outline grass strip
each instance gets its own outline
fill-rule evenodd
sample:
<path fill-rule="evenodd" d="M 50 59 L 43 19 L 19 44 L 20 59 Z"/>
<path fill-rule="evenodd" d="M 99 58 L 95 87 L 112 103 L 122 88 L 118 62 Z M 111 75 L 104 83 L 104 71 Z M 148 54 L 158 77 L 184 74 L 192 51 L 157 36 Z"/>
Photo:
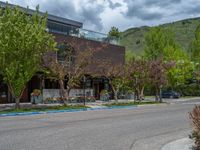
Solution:
<path fill-rule="evenodd" d="M 51 106 L 39 108 L 26 108 L 16 109 L 12 109 L 0 111 L 0 114 L 17 113 L 30 112 L 42 112 L 46 111 L 59 110 L 67 110 L 78 109 L 89 108 L 89 107 L 82 105 L 69 105 L 67 106 Z"/>

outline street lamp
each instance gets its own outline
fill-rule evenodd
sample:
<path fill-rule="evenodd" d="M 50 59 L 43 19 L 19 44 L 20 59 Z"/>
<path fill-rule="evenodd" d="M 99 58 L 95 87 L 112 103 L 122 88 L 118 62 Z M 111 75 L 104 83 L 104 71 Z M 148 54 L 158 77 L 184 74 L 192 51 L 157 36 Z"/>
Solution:
<path fill-rule="evenodd" d="M 84 75 L 83 78 L 83 86 L 84 98 L 84 107 L 85 105 L 86 100 L 85 89 L 86 77 Z"/>

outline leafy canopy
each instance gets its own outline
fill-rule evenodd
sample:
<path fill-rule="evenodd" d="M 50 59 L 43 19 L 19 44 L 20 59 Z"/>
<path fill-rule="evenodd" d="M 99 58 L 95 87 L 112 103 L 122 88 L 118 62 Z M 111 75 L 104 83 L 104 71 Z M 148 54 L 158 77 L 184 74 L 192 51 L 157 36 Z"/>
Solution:
<path fill-rule="evenodd" d="M 108 34 L 109 34 L 109 36 L 115 37 L 119 38 L 120 34 L 119 29 L 116 27 L 111 27 L 111 28 Z"/>
<path fill-rule="evenodd" d="M 6 7 L 5 9 L 1 8 L 0 11 L 0 59 L 1 63 L 0 67 L 5 80 L 8 84 L 11 92 L 14 97 L 20 97 L 27 83 L 38 70 L 39 72 L 42 58 L 45 53 L 50 50 L 54 50 L 56 45 L 53 36 L 46 32 L 46 27 L 47 15 L 43 16 L 39 15 L 38 6 L 36 12 L 31 16 L 27 15 L 26 12 L 22 12 L 19 8 L 15 7 L 15 8 Z"/>
<path fill-rule="evenodd" d="M 178 46 L 175 42 L 172 32 L 169 30 L 164 30 L 163 28 L 159 27 L 153 27 L 145 36 L 145 57 L 146 57 L 151 60 L 155 60 L 156 59 L 164 56 L 165 52 L 164 52 L 166 48 L 171 47 L 169 48 L 173 48 L 173 50 L 176 50 Z"/>
<path fill-rule="evenodd" d="M 195 33 L 195 38 L 193 42 L 192 41 L 191 52 L 191 57 L 192 61 L 197 62 L 195 63 L 199 63 L 200 61 L 200 25 L 199 25 L 196 30 Z"/>
<path fill-rule="evenodd" d="M 172 87 L 176 86 L 177 84 L 181 84 L 185 82 L 186 79 L 191 77 L 191 73 L 190 70 L 191 64 L 188 56 L 175 41 L 174 36 L 171 30 L 164 30 L 163 28 L 159 27 L 154 27 L 156 28 L 152 28 L 146 36 L 145 39 L 146 44 L 145 51 L 145 57 L 150 60 L 155 60 L 161 58 L 166 62 L 173 62 L 175 63 L 174 67 L 172 67 L 168 70 L 167 74 L 168 80 L 168 84 Z"/>

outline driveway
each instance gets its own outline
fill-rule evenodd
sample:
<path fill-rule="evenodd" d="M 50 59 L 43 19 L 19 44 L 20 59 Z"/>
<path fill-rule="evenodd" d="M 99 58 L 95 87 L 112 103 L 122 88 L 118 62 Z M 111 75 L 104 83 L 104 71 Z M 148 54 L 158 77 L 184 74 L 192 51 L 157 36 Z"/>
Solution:
<path fill-rule="evenodd" d="M 176 103 L 171 105 L 153 106 L 145 106 L 136 108 L 128 109 L 100 110 L 96 111 L 78 112 L 69 113 L 49 114 L 30 116 L 6 117 L 0 117 L 0 150 L 160 150 L 162 146 L 171 141 L 182 138 L 187 137 L 191 130 L 190 123 L 188 117 L 188 113 L 192 108 L 194 104 L 199 102 L 200 100 L 195 100 L 192 105 L 190 100 L 190 104 L 182 103 Z"/>

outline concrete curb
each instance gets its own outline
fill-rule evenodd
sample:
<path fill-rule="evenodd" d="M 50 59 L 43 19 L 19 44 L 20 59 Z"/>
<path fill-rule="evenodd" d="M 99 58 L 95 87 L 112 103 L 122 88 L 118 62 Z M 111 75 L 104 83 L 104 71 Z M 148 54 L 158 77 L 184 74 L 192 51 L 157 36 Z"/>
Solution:
<path fill-rule="evenodd" d="M 138 105 L 136 106 L 141 107 L 150 106 L 148 107 L 155 106 L 167 106 L 172 104 L 169 103 L 163 103 L 159 104 L 146 104 L 142 105 Z"/>
<path fill-rule="evenodd" d="M 118 106 L 108 107 L 102 106 L 104 107 L 90 108 L 75 109 L 65 110 L 54 110 L 46 111 L 30 112 L 24 112 L 14 113 L 0 114 L 0 117 L 18 116 L 22 116 L 35 115 L 44 114 L 57 113 L 72 112 L 78 112 L 87 111 L 102 110 L 120 109 L 130 109 L 138 107 L 136 106 Z"/>
<path fill-rule="evenodd" d="M 163 146 L 164 147 L 160 150 L 191 150 L 192 144 L 193 146 L 193 141 L 191 139 L 187 138 L 182 138 L 184 139 L 178 139 L 180 140 L 173 141 Z"/>

